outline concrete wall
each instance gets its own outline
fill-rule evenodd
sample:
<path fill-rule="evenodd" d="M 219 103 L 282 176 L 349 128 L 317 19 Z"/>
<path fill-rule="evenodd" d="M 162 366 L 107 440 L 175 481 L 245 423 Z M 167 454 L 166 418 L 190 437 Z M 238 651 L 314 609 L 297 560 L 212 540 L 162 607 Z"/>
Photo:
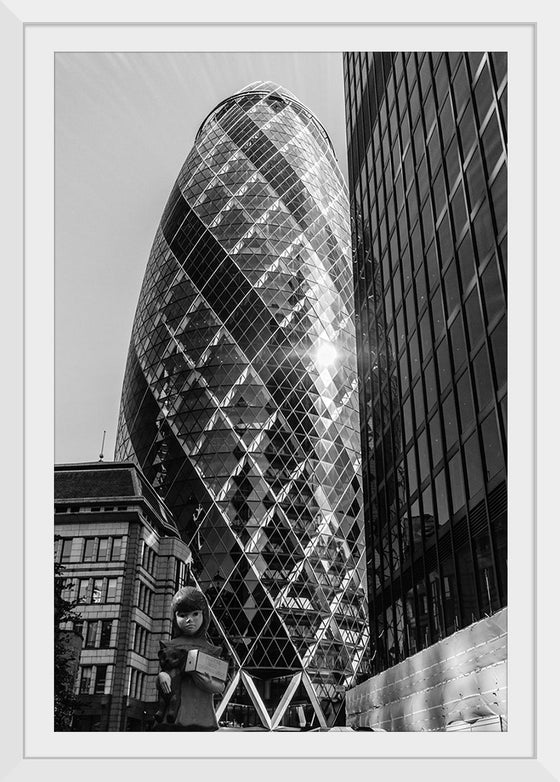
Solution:
<path fill-rule="evenodd" d="M 350 690 L 346 694 L 347 725 L 378 727 L 390 731 L 443 731 L 461 723 L 473 724 L 476 720 L 498 716 L 503 728 L 507 723 L 507 608 L 463 629 Z"/>

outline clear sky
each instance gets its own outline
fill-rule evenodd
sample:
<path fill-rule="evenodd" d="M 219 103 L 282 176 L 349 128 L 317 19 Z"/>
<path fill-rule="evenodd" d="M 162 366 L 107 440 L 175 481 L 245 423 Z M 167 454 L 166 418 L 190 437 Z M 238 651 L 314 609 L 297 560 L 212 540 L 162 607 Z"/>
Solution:
<path fill-rule="evenodd" d="M 275 81 L 291 91 L 315 113 L 330 135 L 345 179 L 347 170 L 341 53 L 93 53 L 57 53 L 55 67 L 55 462 L 97 461 L 105 429 L 105 460 L 113 459 L 121 387 L 136 304 L 154 235 L 169 193 L 202 121 L 219 101 L 257 79 Z"/>

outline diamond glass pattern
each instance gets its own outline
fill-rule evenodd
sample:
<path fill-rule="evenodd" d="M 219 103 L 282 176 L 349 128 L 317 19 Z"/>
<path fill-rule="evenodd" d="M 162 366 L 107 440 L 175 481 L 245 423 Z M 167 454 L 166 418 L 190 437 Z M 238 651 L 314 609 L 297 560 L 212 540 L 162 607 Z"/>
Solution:
<path fill-rule="evenodd" d="M 215 627 L 238 668 L 261 680 L 307 670 L 319 697 L 332 701 L 359 674 L 368 641 L 364 586 L 365 573 L 355 343 L 347 194 L 329 139 L 319 122 L 292 94 L 274 84 L 258 82 L 222 102 L 204 121 L 170 196 L 154 241 L 136 313 L 122 393 L 116 459 L 134 459 L 173 509 L 180 532 L 193 551 L 196 579 L 210 599 Z"/>

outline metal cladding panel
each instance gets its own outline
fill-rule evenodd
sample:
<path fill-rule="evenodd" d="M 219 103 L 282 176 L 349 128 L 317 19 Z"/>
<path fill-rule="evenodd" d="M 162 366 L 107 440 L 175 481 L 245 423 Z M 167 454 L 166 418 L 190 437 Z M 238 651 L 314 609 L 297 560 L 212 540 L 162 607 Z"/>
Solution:
<path fill-rule="evenodd" d="M 437 643 L 350 690 L 346 695 L 346 711 L 349 724 L 375 726 L 394 731 L 442 730 L 456 722 L 472 723 L 493 716 L 505 717 L 507 712 L 507 608 L 492 616 L 480 621 Z"/>
<path fill-rule="evenodd" d="M 269 83 L 255 83 L 222 103 L 205 119 L 172 191 L 153 244 L 135 318 L 123 388 L 116 457 L 135 459 L 173 511 L 181 534 L 193 552 L 196 579 L 209 598 L 216 625 L 238 668 L 269 677 L 307 669 L 320 696 L 334 699 L 358 674 L 368 643 L 356 357 L 347 193 L 328 138 L 314 116 L 287 92 Z"/>

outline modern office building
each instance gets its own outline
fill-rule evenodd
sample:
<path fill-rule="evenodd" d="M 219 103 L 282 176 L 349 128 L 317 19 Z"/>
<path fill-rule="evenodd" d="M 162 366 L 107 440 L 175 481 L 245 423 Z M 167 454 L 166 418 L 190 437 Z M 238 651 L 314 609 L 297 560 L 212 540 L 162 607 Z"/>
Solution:
<path fill-rule="evenodd" d="M 235 674 L 218 713 L 246 724 L 253 718 L 271 728 L 279 724 L 332 723 L 341 707 L 344 689 L 357 680 L 368 643 L 354 316 L 347 192 L 329 139 L 320 122 L 293 94 L 275 84 L 257 82 L 221 102 L 204 121 L 169 197 L 150 255 L 134 323 L 122 394 L 115 458 L 135 461 L 174 513 L 182 538 L 192 548 L 194 578 L 210 599 L 216 633 L 232 658 Z"/>
<path fill-rule="evenodd" d="M 344 66 L 357 331 L 372 671 L 374 678 L 360 687 L 359 694 L 375 692 L 377 709 L 354 709 L 354 718 L 402 730 L 443 729 L 459 706 L 441 687 L 427 707 L 408 701 L 430 677 L 420 677 L 395 698 L 395 682 L 440 664 L 434 687 L 448 678 L 461 648 L 466 651 L 473 638 L 493 639 L 501 650 L 492 659 L 504 663 L 507 543 L 506 433 L 507 371 L 506 289 L 507 285 L 507 55 L 503 53 L 360 53 L 345 53 Z M 504 713 L 505 669 L 476 688 L 495 704 L 495 715 Z M 449 666 L 440 665 L 450 647 Z M 466 628 L 482 622 L 472 633 Z"/>
<path fill-rule="evenodd" d="M 181 540 L 169 509 L 133 463 L 98 463 L 59 465 L 55 466 L 55 561 L 62 564 L 65 583 L 64 598 L 70 601 L 79 600 L 80 621 L 71 628 L 82 637 L 76 684 L 78 702 L 71 729 L 89 731 L 141 730 L 149 727 L 156 703 L 155 677 L 159 670 L 158 653 L 160 640 L 168 640 L 171 629 L 170 601 L 175 591 L 186 583 L 191 558 L 188 546 Z"/>

